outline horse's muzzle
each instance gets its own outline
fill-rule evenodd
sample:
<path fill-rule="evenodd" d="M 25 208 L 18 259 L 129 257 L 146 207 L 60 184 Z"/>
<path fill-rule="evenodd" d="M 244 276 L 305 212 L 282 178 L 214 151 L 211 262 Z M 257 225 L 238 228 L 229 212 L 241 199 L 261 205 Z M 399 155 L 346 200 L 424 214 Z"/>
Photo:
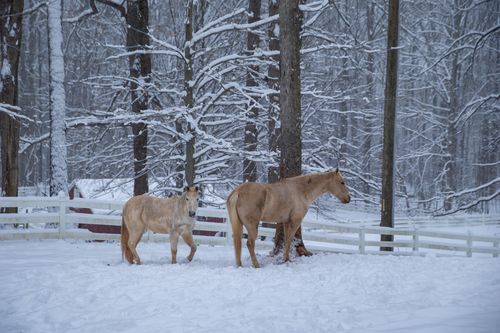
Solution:
<path fill-rule="evenodd" d="M 189 217 L 193 218 L 191 217 L 195 217 L 196 213 L 195 211 L 189 211 L 189 213 L 188 211 Z"/>
<path fill-rule="evenodd" d="M 346 204 L 350 202 L 351 201 L 351 197 L 349 196 L 348 198 L 344 200 L 345 205 Z"/>

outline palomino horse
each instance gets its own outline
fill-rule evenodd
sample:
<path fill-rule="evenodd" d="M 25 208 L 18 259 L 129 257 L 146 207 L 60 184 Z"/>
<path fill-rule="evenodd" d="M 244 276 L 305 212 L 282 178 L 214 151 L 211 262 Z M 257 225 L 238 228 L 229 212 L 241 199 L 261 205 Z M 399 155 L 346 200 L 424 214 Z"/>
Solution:
<path fill-rule="evenodd" d="M 227 200 L 227 207 L 232 227 L 236 261 L 236 266 L 241 266 L 241 242 L 243 224 L 247 230 L 248 236 L 247 245 L 254 268 L 260 267 L 255 254 L 255 242 L 258 232 L 258 226 L 260 221 L 275 223 L 283 223 L 285 240 L 283 261 L 288 261 L 290 244 L 306 213 L 310 204 L 323 193 L 329 192 L 344 203 L 350 203 L 350 196 L 342 176 L 337 167 L 335 171 L 305 175 L 285 179 L 275 183 L 267 184 L 248 182 L 241 184 L 231 192 Z"/>
<path fill-rule="evenodd" d="M 136 248 L 146 228 L 157 233 L 170 234 L 171 256 L 172 264 L 176 264 L 177 246 L 180 235 L 191 250 L 187 260 L 191 261 L 195 253 L 197 248 L 193 240 L 192 233 L 195 223 L 195 217 L 198 204 L 198 198 L 199 194 L 198 187 L 186 187 L 185 192 L 181 195 L 168 198 L 157 198 L 145 195 L 135 196 L 128 200 L 123 209 L 121 235 L 121 242 L 122 256 L 131 264 L 140 264 L 140 259 L 137 253 Z"/>

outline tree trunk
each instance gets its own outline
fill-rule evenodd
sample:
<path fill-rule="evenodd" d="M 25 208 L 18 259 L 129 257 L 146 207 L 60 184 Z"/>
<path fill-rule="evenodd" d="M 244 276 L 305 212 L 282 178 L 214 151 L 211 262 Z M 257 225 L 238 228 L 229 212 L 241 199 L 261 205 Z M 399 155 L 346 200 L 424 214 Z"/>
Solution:
<path fill-rule="evenodd" d="M 301 94 L 300 71 L 300 48 L 301 46 L 300 35 L 302 16 L 299 8 L 299 0 L 280 2 L 279 12 L 280 16 L 279 23 L 281 53 L 280 57 L 280 89 L 281 131 L 281 163 L 284 167 L 284 177 L 291 177 L 301 175 L 301 155 L 302 151 L 301 130 Z M 278 224 L 276 228 L 273 253 L 277 254 L 283 249 L 284 241 L 284 233 L 282 224 Z M 293 242 L 298 255 L 310 255 L 311 253 L 307 251 L 302 240 L 301 228 L 300 226 L 295 235 Z"/>
<path fill-rule="evenodd" d="M 382 183 L 381 214 L 381 226 L 386 227 L 394 227 L 393 194 L 394 166 L 394 159 L 396 107 L 397 87 L 398 53 L 399 11 L 399 0 L 390 0 L 389 5 L 387 51 L 386 78 L 384 112 L 384 138 L 382 162 Z M 381 235 L 381 241 L 393 241 L 393 235 Z M 381 251 L 392 251 L 394 247 L 381 247 Z"/>
<path fill-rule="evenodd" d="M 191 44 L 193 36 L 193 0 L 188 0 L 186 3 L 185 37 L 184 55 L 185 57 L 184 78 L 184 86 L 186 94 L 184 100 L 186 111 L 188 118 L 193 116 L 192 111 L 194 104 L 194 99 L 192 82 L 193 76 L 193 58 L 192 51 L 193 45 Z M 187 123 L 187 131 L 190 135 L 190 139 L 186 143 L 185 180 L 188 186 L 193 186 L 196 172 L 195 167 L 195 159 L 194 155 L 195 149 L 195 132 L 189 120 Z"/>
<path fill-rule="evenodd" d="M 175 182 L 177 190 L 180 194 L 184 187 L 185 171 L 185 163 L 179 162 L 176 166 L 176 171 Z M 178 118 L 175 122 L 175 128 L 177 133 L 183 133 L 183 130 L 182 119 Z M 182 149 L 185 147 L 181 146 L 179 149 L 179 154 L 182 154 Z M 181 139 L 178 137 L 173 140 L 179 139 Z"/>
<path fill-rule="evenodd" d="M 6 106 L 18 106 L 18 72 L 22 35 L 22 21 L 23 15 L 16 15 L 23 12 L 23 0 L 11 0 L 9 1 L 4 1 L 0 13 L 0 102 Z M 20 125 L 18 119 L 8 115 L 4 112 L 0 111 L 0 131 L 1 179 L 1 187 L 0 196 L 18 196 L 19 169 L 19 139 Z M 1 212 L 13 213 L 17 212 L 17 208 L 4 208 Z"/>
<path fill-rule="evenodd" d="M 347 99 L 343 98 L 339 106 L 339 112 L 337 116 L 337 136 L 339 140 L 338 153 L 338 167 L 341 167 L 345 163 L 348 152 L 347 150 L 347 146 L 345 143 L 348 139 L 348 108 Z M 347 70 L 348 66 L 347 58 L 347 54 L 343 59 L 342 64 L 342 69 L 339 75 L 341 79 L 340 80 L 339 84 L 341 91 L 346 91 L 347 89 L 349 77 Z"/>
<path fill-rule="evenodd" d="M 65 115 L 66 105 L 64 61 L 62 49 L 63 38 L 62 31 L 62 5 L 61 0 L 58 0 L 48 3 L 47 13 L 48 31 L 49 55 L 49 71 L 50 129 L 51 133 L 50 140 L 50 196 L 58 195 L 61 192 L 68 196 L 67 150 L 66 139 L 66 128 Z"/>
<path fill-rule="evenodd" d="M 139 113 L 148 109 L 149 101 L 147 86 L 151 80 L 151 59 L 149 54 L 132 54 L 135 51 L 143 51 L 148 49 L 150 42 L 148 33 L 149 17 L 148 0 L 136 0 L 138 1 L 127 0 L 127 7 L 126 17 L 127 27 L 127 51 L 132 53 L 129 55 L 130 89 L 132 108 L 132 112 Z M 147 154 L 148 152 L 148 128 L 146 123 L 132 123 L 133 141 L 134 167 L 134 195 L 140 195 L 149 192 L 148 183 Z"/>
<path fill-rule="evenodd" d="M 366 111 L 363 117 L 363 125 L 365 134 L 361 146 L 363 169 L 366 174 L 371 174 L 372 161 L 371 154 L 372 141 L 371 143 L 372 132 L 371 128 L 374 120 L 372 115 L 367 113 L 374 109 L 375 103 L 375 82 L 374 78 L 375 74 L 375 60 L 373 52 L 367 52 L 367 73 L 366 77 L 367 89 L 367 97 L 368 99 L 366 107 Z M 367 2 L 367 40 L 369 44 L 369 47 L 374 47 L 373 43 L 374 39 L 374 4 L 371 2 Z M 368 197 L 370 193 L 370 186 L 366 182 L 363 187 L 363 191 Z"/>
<path fill-rule="evenodd" d="M 285 167 L 285 177 L 297 176 L 301 174 L 301 155 L 302 151 L 301 132 L 301 123 L 300 56 L 300 37 L 299 0 L 281 2 L 279 10 L 280 14 L 280 42 L 281 48 L 280 71 L 280 88 L 281 130 L 281 161 Z"/>
<path fill-rule="evenodd" d="M 248 101 L 244 138 L 244 150 L 247 152 L 255 152 L 257 148 L 257 139 L 258 135 L 256 123 L 258 115 L 258 109 L 256 106 L 256 99 L 260 95 L 252 95 L 250 89 L 257 86 L 255 76 L 259 69 L 259 65 L 250 65 L 248 67 L 246 79 L 246 86 L 250 88 L 248 93 L 253 98 Z M 253 182 L 257 180 L 257 169 L 256 162 L 250 157 L 246 157 L 243 162 L 243 181 L 251 181 Z M 252 23 L 260 20 L 260 14 L 261 0 L 249 0 L 249 8 L 248 23 Z M 249 31 L 247 35 L 247 49 L 249 54 L 252 54 L 256 48 L 258 48 L 260 40 L 258 35 Z"/>
<path fill-rule="evenodd" d="M 458 137 L 459 133 L 456 127 L 455 119 L 459 111 L 459 87 L 460 65 L 458 52 L 454 52 L 452 60 L 450 78 L 448 89 L 449 95 L 447 137 L 447 152 L 449 157 L 445 164 L 446 170 L 445 196 L 457 191 L 457 180 L 460 176 L 458 175 L 459 169 L 456 164 L 459 151 L 458 146 Z M 460 29 L 462 18 L 462 13 L 459 9 L 460 4 L 456 3 L 456 8 L 454 13 L 452 30 L 450 34 L 453 41 L 457 40 L 460 35 Z M 444 207 L 445 211 L 449 211 L 453 209 L 453 199 L 447 198 L 444 203 Z"/>
<path fill-rule="evenodd" d="M 269 99 L 268 126 L 268 148 L 273 157 L 273 163 L 268 169 L 268 183 L 276 182 L 279 177 L 279 170 L 277 158 L 274 158 L 278 153 L 280 145 L 279 143 L 280 137 L 280 124 L 279 119 L 280 115 L 279 94 L 278 92 L 280 88 L 279 80 L 280 72 L 279 67 L 275 64 L 279 64 L 280 56 L 278 55 L 272 57 L 273 62 L 268 67 L 268 86 L 271 90 L 277 92 L 270 94 Z M 270 51 L 280 51 L 278 30 L 279 32 L 279 22 L 274 22 L 269 25 L 268 34 Z M 268 8 L 269 16 L 279 15 L 279 2 L 274 0 L 268 0 Z"/>

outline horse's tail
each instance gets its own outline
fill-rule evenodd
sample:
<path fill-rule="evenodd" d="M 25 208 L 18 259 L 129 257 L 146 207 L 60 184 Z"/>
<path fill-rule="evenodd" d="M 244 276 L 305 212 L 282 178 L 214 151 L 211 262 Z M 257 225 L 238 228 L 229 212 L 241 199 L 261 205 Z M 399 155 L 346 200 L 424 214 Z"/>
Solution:
<path fill-rule="evenodd" d="M 238 267 L 242 266 L 241 259 L 242 237 L 243 230 L 243 226 L 242 222 L 239 217 L 237 209 L 238 193 L 233 191 L 227 199 L 227 205 L 228 213 L 231 223 L 232 230 L 233 236 L 233 241 L 235 253 L 236 264 Z"/>
<path fill-rule="evenodd" d="M 128 245 L 129 236 L 129 232 L 127 227 L 124 221 L 124 217 L 122 215 L 121 236 L 121 241 L 122 259 L 125 258 L 131 265 L 133 262 L 133 255 Z"/>

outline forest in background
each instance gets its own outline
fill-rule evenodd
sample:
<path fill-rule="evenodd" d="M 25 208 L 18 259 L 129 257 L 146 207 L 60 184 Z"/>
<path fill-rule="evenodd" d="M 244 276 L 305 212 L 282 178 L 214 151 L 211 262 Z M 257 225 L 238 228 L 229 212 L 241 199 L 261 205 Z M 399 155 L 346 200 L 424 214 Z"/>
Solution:
<path fill-rule="evenodd" d="M 152 193 L 162 195 L 182 189 L 187 182 L 205 185 L 205 189 L 223 197 L 236 185 L 247 179 L 265 182 L 276 177 L 279 161 L 279 69 L 278 25 L 275 1 L 215 1 L 147 0 L 147 33 L 129 28 L 144 10 L 132 2 L 75 0 L 62 2 L 62 60 L 51 67 L 63 66 L 65 106 L 61 116 L 68 156 L 56 165 L 67 164 L 67 183 L 78 178 L 136 179 L 136 188 L 146 180 L 160 184 Z M 500 2 L 493 1 L 453 0 L 407 0 L 400 4 L 399 65 L 396 135 L 395 188 L 398 211 L 444 214 L 463 210 L 484 212 L 499 211 L 500 65 Z M 384 91 L 387 36 L 387 1 L 317 1 L 309 0 L 302 4 L 301 56 L 302 170 L 305 174 L 340 166 L 355 201 L 376 207 L 380 203 Z M 20 116 L 19 181 L 21 186 L 48 185 L 54 173 L 51 137 L 50 87 L 51 27 L 57 26 L 45 1 L 25 0 L 24 4 L 23 31 L 20 51 L 18 104 Z M 258 17 L 249 15 L 249 6 L 257 4 L 260 12 Z M 146 152 L 136 148 L 141 139 Z"/>

